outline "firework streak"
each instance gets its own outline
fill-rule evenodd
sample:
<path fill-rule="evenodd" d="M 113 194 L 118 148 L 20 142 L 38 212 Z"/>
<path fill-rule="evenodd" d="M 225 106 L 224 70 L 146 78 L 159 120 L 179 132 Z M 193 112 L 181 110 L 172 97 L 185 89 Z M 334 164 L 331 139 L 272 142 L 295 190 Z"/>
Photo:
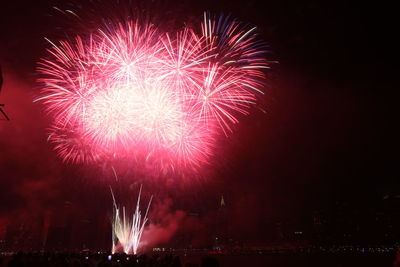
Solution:
<path fill-rule="evenodd" d="M 205 13 L 200 32 L 188 26 L 177 32 L 162 32 L 150 23 L 142 23 L 138 20 L 120 21 L 109 21 L 96 31 L 84 37 L 80 36 L 56 43 L 48 40 L 51 46 L 47 51 L 48 56 L 39 61 L 38 68 L 40 74 L 41 94 L 36 100 L 43 103 L 47 112 L 53 119 L 49 137 L 59 155 L 66 161 L 77 163 L 87 163 L 128 157 L 162 171 L 197 170 L 209 161 L 216 147 L 216 138 L 229 135 L 239 121 L 240 115 L 247 115 L 265 89 L 265 75 L 263 69 L 268 68 L 268 62 L 265 57 L 265 44 L 257 39 L 256 29 L 224 16 L 215 17 Z"/>
<path fill-rule="evenodd" d="M 146 224 L 148 219 L 147 215 L 151 204 L 152 196 L 149 202 L 144 216 L 142 219 L 139 204 L 140 206 L 141 186 L 140 189 L 136 205 L 136 208 L 131 221 L 126 214 L 125 207 L 122 207 L 122 211 L 117 205 L 112 189 L 111 192 L 113 199 L 114 210 L 113 214 L 112 223 L 112 253 L 121 252 L 121 251 L 127 254 L 137 254 L 141 239 L 142 233 Z"/>

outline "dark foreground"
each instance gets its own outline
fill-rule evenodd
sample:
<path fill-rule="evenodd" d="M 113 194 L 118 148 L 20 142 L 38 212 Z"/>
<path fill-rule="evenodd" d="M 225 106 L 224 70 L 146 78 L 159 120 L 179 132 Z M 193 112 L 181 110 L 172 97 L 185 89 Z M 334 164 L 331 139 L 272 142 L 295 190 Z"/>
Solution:
<path fill-rule="evenodd" d="M 356 253 L 352 254 L 348 253 L 318 253 L 314 254 L 300 253 L 269 253 L 265 254 L 259 252 L 250 254 L 225 254 L 201 253 L 154 254 L 135 256 L 122 254 L 116 255 L 110 255 L 102 253 L 91 254 L 47 253 L 27 253 L 3 254 L 0 258 L 0 266 L 8 266 L 12 267 L 19 266 L 34 266 L 49 267 L 54 266 L 77 267 L 81 266 L 90 267 L 123 267 L 127 266 L 148 267 L 232 267 L 238 266 L 249 267 L 292 267 L 366 267 L 400 267 L 396 260 L 396 253 L 362 254 Z"/>

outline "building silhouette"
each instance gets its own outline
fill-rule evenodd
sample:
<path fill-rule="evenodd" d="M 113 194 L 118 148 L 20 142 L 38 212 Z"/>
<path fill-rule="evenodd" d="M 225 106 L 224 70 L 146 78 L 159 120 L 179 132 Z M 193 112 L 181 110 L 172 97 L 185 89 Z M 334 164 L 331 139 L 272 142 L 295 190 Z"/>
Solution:
<path fill-rule="evenodd" d="M 225 200 L 222 194 L 219 203 L 219 205 L 216 216 L 215 229 L 215 231 L 213 243 L 213 249 L 217 250 L 221 250 L 227 247 L 229 242 L 228 229 L 227 210 Z"/>

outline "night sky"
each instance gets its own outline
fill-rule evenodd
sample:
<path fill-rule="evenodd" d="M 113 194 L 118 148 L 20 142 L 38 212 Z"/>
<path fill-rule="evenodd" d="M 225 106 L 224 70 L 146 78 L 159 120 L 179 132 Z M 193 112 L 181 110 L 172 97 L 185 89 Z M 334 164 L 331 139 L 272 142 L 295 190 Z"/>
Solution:
<path fill-rule="evenodd" d="M 148 233 L 149 246 L 167 244 L 174 246 L 180 241 L 197 246 L 209 246 L 214 232 L 221 194 L 226 202 L 226 219 L 230 238 L 242 242 L 268 242 L 274 239 L 273 223 L 289 221 L 306 228 L 312 222 L 315 212 L 322 211 L 329 214 L 338 203 L 347 203 L 349 210 L 358 210 L 377 205 L 383 197 L 400 195 L 398 179 L 398 133 L 395 129 L 398 123 L 398 45 L 395 41 L 398 30 L 393 7 L 380 3 L 350 4 L 340 0 L 322 4 L 318 1 L 196 1 L 160 1 L 155 9 L 187 18 L 201 18 L 203 11 L 222 12 L 259 27 L 262 37 L 269 45 L 269 59 L 277 62 L 266 72 L 268 80 L 264 102 L 266 113 L 256 110 L 248 117 L 243 117 L 235 132 L 221 143 L 213 163 L 202 176 L 184 180 L 174 177 L 159 179 L 147 179 L 133 170 L 119 169 L 118 181 L 108 166 L 92 166 L 63 164 L 46 140 L 46 130 L 50 121 L 44 114 L 41 104 L 32 102 L 38 93 L 35 70 L 36 64 L 48 45 L 43 37 L 63 36 L 63 27 L 70 27 L 50 9 L 64 1 L 2 1 L 0 9 L 0 60 L 4 80 L 0 101 L 11 121 L 0 119 L 0 239 L 20 240 L 17 246 L 40 248 L 47 236 L 47 247 L 56 247 L 61 243 L 68 249 L 87 247 L 107 249 L 111 241 L 109 218 L 113 209 L 108 186 L 112 186 L 121 202 L 134 201 L 140 184 L 143 184 L 145 202 L 152 193 L 155 198 L 151 215 L 153 237 Z M 62 4 L 71 8 L 78 4 Z"/>

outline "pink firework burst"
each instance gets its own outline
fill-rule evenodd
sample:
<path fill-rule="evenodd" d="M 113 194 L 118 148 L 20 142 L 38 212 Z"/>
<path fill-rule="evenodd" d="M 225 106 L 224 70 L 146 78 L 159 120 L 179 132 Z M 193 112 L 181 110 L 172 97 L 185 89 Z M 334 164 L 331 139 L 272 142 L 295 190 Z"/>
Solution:
<path fill-rule="evenodd" d="M 265 75 L 263 69 L 268 67 L 263 44 L 257 40 L 255 30 L 227 17 L 215 17 L 205 14 L 200 33 L 193 28 L 188 27 L 176 32 L 162 33 L 153 24 L 136 21 L 108 22 L 97 31 L 85 37 L 78 36 L 68 41 L 61 41 L 57 44 L 49 41 L 52 46 L 48 50 L 48 57 L 40 61 L 38 70 L 41 74 L 39 81 L 42 85 L 41 94 L 37 99 L 45 105 L 47 111 L 54 119 L 49 138 L 64 161 L 86 162 L 129 157 L 136 159 L 136 164 L 143 164 L 163 173 L 169 171 L 198 170 L 212 158 L 218 136 L 225 136 L 234 130 L 233 125 L 239 122 L 239 115 L 247 115 L 263 92 Z"/>

